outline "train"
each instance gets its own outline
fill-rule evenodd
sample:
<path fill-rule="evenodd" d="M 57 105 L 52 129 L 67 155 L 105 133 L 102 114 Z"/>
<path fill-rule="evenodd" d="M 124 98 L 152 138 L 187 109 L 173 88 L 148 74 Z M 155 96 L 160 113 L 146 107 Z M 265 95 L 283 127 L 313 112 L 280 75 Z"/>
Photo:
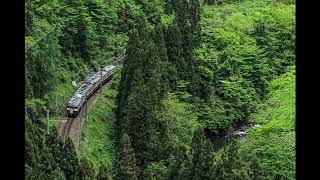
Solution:
<path fill-rule="evenodd" d="M 115 65 L 109 65 L 105 67 L 100 71 L 94 74 L 88 78 L 86 80 L 79 88 L 75 93 L 70 100 L 67 105 L 66 112 L 68 117 L 70 117 L 74 118 L 77 116 L 81 109 L 84 104 L 91 96 L 100 86 L 102 84 L 111 79 L 113 74 L 116 67 Z"/>

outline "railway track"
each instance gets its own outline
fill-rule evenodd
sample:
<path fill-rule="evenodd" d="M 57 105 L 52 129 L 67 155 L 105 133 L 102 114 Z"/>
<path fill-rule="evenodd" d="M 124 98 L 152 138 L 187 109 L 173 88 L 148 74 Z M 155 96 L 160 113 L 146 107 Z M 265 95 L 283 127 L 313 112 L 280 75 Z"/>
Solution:
<path fill-rule="evenodd" d="M 59 135 L 64 143 L 66 141 L 68 137 L 70 137 L 75 147 L 75 149 L 77 153 L 79 152 L 81 135 L 81 131 L 86 119 L 85 117 L 87 112 L 89 112 L 92 106 L 96 101 L 97 96 L 101 91 L 100 87 L 95 93 L 91 95 L 83 105 L 77 116 L 73 118 L 67 116 L 67 114 L 63 117 L 57 127 Z M 121 55 L 112 58 L 112 65 L 118 66 L 117 65 L 122 63 L 125 56 Z M 106 83 L 102 85 L 102 91 L 108 85 L 111 80 L 111 79 L 106 82 Z"/>
<path fill-rule="evenodd" d="M 99 94 L 101 91 L 99 88 L 85 103 L 76 117 L 72 118 L 65 115 L 60 121 L 57 128 L 60 136 L 63 142 L 65 142 L 69 136 L 69 138 L 71 138 L 77 153 L 78 153 L 80 146 L 79 142 L 81 135 L 81 131 L 83 126 L 85 122 L 85 113 L 90 111 L 90 110 L 95 103 L 97 99 L 96 99 Z M 102 90 L 106 88 L 111 80 L 107 81 L 102 87 Z"/>

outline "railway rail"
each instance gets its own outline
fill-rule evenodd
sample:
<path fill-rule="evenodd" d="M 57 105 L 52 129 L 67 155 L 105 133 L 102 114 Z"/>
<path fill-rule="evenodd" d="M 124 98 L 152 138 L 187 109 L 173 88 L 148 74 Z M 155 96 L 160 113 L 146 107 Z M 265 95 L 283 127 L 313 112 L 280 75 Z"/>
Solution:
<path fill-rule="evenodd" d="M 112 76 L 109 79 L 109 77 L 102 81 L 96 80 L 97 84 L 92 84 L 92 87 L 95 87 L 89 96 L 84 96 L 85 100 L 82 101 L 84 102 L 78 101 L 81 102 L 81 106 L 76 114 L 72 116 L 70 116 L 70 109 L 67 109 L 67 111 L 65 115 L 61 120 L 57 127 L 59 135 L 64 143 L 66 141 L 68 137 L 71 138 L 72 141 L 75 147 L 77 153 L 78 153 L 80 148 L 81 132 L 86 119 L 86 113 L 89 112 L 92 106 L 95 102 L 97 97 L 97 94 L 99 94 L 99 86 L 103 89 L 107 87 L 109 81 L 111 80 Z M 117 65 L 122 63 L 124 58 L 124 55 L 120 55 L 112 58 L 113 61 L 111 65 L 113 66 L 117 66 Z M 76 91 L 75 96 L 78 95 L 76 94 L 80 91 Z M 93 79 L 92 76 L 87 79 Z M 86 80 L 82 86 L 87 82 Z M 79 90 L 82 87 L 80 86 Z M 95 74 L 97 75 L 99 72 Z M 68 108 L 70 108 L 69 105 Z"/>

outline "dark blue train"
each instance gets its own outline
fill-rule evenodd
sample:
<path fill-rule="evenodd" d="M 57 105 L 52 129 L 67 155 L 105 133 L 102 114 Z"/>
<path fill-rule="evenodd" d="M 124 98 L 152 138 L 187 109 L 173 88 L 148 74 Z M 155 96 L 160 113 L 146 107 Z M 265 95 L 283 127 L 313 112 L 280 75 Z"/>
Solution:
<path fill-rule="evenodd" d="M 117 66 L 112 65 L 108 65 L 102 69 L 102 72 L 100 71 L 89 77 L 80 87 L 75 93 L 68 103 L 67 108 L 67 116 L 70 117 L 76 117 L 80 111 L 82 107 L 88 98 L 98 89 L 101 84 L 109 80 L 112 76 L 116 67 Z"/>

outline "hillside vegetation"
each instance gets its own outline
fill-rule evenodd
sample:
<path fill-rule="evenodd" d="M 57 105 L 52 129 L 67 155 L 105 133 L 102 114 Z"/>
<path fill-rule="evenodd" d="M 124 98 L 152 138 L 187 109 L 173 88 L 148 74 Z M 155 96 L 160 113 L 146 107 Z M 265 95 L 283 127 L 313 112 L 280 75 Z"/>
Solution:
<path fill-rule="evenodd" d="M 279 178 L 281 177 L 287 179 L 295 179 L 295 104 L 295 69 L 291 68 L 288 72 L 282 75 L 270 83 L 270 92 L 267 101 L 261 104 L 258 112 L 252 115 L 252 119 L 263 124 L 264 126 L 251 130 L 248 140 L 244 143 L 242 148 L 240 148 L 241 153 L 246 162 L 256 155 L 259 160 L 260 158 L 262 174 L 270 179 Z"/>
<path fill-rule="evenodd" d="M 26 179 L 295 179 L 295 174 L 295 20 L 295 1 L 289 0 L 148 0 L 42 0 L 36 1 L 26 0 L 25 5 L 25 76 L 26 140 L 25 153 Z M 70 139 L 63 145 L 56 132 L 54 122 L 50 122 L 50 134 L 46 134 L 44 119 L 45 110 L 49 110 L 51 119 L 57 119 L 64 115 L 66 103 L 88 74 L 111 63 L 111 57 L 125 51 L 124 63 L 118 67 L 113 79 L 104 91 L 98 97 L 90 112 L 83 129 L 80 153 L 76 154 Z M 234 134 L 234 128 L 252 121 L 261 123 L 262 127 L 251 129 L 246 140 L 240 142 Z M 221 137 L 226 137 L 222 148 L 212 146 Z M 71 85 L 73 80 L 77 81 L 77 86 Z M 46 159 L 43 154 L 49 155 Z"/>

